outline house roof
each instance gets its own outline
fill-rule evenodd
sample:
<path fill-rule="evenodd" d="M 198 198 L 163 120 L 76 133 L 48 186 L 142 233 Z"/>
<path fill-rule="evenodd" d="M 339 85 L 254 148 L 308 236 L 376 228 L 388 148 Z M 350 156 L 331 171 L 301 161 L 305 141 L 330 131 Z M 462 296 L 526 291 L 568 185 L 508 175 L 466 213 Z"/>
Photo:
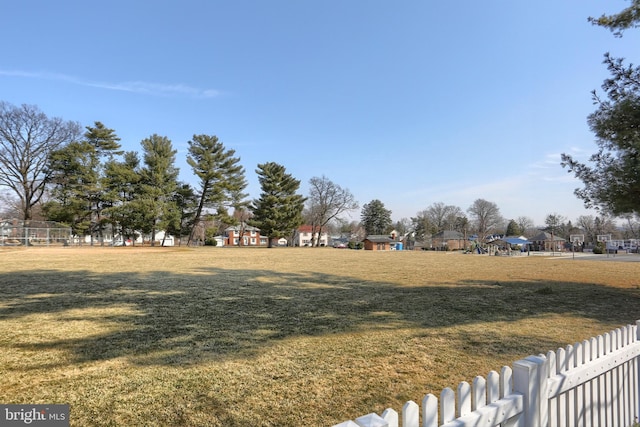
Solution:
<path fill-rule="evenodd" d="M 374 243 L 385 243 L 383 242 L 389 243 L 395 241 L 389 237 L 391 236 L 385 235 L 367 235 L 364 240 L 368 240 Z"/>
<path fill-rule="evenodd" d="M 260 231 L 260 229 L 259 228 L 244 224 L 244 231 Z M 235 225 L 226 228 L 225 231 L 240 231 L 241 227 L 240 225 Z"/>
<path fill-rule="evenodd" d="M 305 224 L 303 225 L 302 225 L 298 228 L 298 232 L 303 233 L 311 233 L 314 226 Z M 323 228 L 322 233 L 323 235 L 327 234 L 327 232 L 325 228 Z M 316 231 L 316 234 L 319 230 L 319 227 L 316 227 L 315 233 Z"/>

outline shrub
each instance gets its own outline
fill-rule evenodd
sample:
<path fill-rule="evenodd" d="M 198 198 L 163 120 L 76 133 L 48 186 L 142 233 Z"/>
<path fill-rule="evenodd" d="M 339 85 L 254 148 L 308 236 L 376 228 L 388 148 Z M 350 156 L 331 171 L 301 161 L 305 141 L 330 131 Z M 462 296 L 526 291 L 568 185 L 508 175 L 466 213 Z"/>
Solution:
<path fill-rule="evenodd" d="M 351 241 L 348 244 L 348 248 L 351 249 L 362 249 L 364 246 L 363 242 L 359 242 Z"/>

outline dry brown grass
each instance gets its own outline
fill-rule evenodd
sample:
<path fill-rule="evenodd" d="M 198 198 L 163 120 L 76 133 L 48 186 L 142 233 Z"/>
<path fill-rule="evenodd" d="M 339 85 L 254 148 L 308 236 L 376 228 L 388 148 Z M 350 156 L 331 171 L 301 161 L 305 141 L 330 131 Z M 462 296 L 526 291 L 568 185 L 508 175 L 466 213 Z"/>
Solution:
<path fill-rule="evenodd" d="M 403 403 L 471 379 L 531 354 L 544 352 L 611 330 L 640 318 L 640 263 L 606 262 L 526 257 L 507 258 L 424 252 L 371 252 L 327 249 L 115 248 L 1 249 L 0 254 L 0 403 L 69 403 L 73 425 L 200 426 L 270 426 L 329 425 L 389 407 L 400 410 Z"/>

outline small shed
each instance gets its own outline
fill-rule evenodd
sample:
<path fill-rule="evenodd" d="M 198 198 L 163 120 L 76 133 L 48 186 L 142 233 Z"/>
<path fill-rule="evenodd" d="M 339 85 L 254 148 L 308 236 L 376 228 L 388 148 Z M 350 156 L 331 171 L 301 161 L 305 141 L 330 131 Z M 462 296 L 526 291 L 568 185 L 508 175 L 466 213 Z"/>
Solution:
<path fill-rule="evenodd" d="M 370 250 L 379 251 L 390 250 L 392 244 L 397 242 L 388 235 L 368 235 L 364 240 L 364 250 Z"/>

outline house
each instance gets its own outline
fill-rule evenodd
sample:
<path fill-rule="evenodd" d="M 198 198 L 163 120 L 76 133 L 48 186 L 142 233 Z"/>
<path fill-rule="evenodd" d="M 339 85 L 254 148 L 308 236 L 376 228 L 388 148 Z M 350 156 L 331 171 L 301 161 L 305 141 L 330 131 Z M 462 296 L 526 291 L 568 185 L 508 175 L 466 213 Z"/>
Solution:
<path fill-rule="evenodd" d="M 529 240 L 532 242 L 531 249 L 535 251 L 564 251 L 566 239 L 563 238 L 556 235 L 552 236 L 552 234 L 547 232 L 542 232 Z"/>
<path fill-rule="evenodd" d="M 460 232 L 453 230 L 445 230 L 432 235 L 432 243 L 433 247 L 437 250 L 457 250 L 466 249 L 466 240 L 464 235 Z"/>
<path fill-rule="evenodd" d="M 227 227 L 225 230 L 224 241 L 224 246 L 267 246 L 268 242 L 267 237 L 260 236 L 260 229 L 243 223 L 244 224 Z"/>
<path fill-rule="evenodd" d="M 173 246 L 175 245 L 175 241 L 173 236 L 168 234 L 164 230 L 160 230 L 155 233 L 155 239 L 156 245 L 165 246 Z"/>
<path fill-rule="evenodd" d="M 327 232 L 323 231 L 319 236 L 317 229 L 314 234 L 312 225 L 302 225 L 297 229 L 294 241 L 294 246 L 313 246 L 317 245 L 318 239 L 320 242 L 320 246 L 328 246 L 329 237 Z"/>

